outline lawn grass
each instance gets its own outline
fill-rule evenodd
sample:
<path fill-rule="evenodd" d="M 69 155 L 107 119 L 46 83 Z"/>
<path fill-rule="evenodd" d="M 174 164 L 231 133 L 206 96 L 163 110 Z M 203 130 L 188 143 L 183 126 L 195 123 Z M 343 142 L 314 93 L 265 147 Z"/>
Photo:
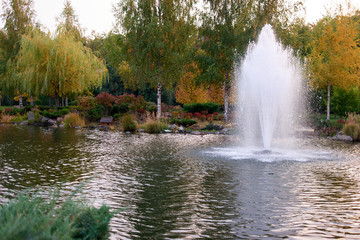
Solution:
<path fill-rule="evenodd" d="M 0 106 L 0 110 L 3 111 L 8 108 L 14 109 L 14 107 L 12 106 Z"/>

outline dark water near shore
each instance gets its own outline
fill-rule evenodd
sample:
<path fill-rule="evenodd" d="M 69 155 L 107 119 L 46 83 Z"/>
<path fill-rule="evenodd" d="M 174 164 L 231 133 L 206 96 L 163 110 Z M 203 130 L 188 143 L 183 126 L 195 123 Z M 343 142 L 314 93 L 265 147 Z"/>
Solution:
<path fill-rule="evenodd" d="M 114 209 L 123 209 L 111 222 L 112 239 L 274 239 L 288 238 L 293 239 L 337 238 L 360 239 L 360 146 L 355 144 L 330 142 L 325 140 L 301 140 L 298 144 L 315 152 L 324 150 L 334 153 L 335 158 L 322 158 L 305 161 L 259 161 L 255 159 L 239 159 L 205 155 L 203 150 L 231 144 L 233 136 L 150 135 L 146 134 L 125 135 L 117 132 L 104 132 L 96 130 L 50 129 L 36 127 L 0 126 L 0 202 L 5 202 L 26 188 L 46 189 L 66 179 L 64 186 L 65 191 L 71 191 L 81 183 L 85 182 L 83 192 L 97 206 L 105 203 Z"/>

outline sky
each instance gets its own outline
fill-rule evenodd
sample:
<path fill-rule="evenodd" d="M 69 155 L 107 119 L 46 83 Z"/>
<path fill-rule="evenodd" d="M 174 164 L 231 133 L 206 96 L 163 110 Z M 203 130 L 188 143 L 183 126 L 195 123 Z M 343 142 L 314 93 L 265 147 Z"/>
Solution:
<path fill-rule="evenodd" d="M 100 34 L 103 33 L 107 33 L 112 30 L 115 22 L 115 19 L 112 6 L 122 0 L 71 0 L 72 5 L 78 18 L 80 25 L 86 30 L 84 35 L 90 36 L 93 31 Z M 64 5 L 64 0 L 34 0 L 34 6 L 36 13 L 38 22 L 53 32 L 56 27 L 56 17 L 58 17 L 63 9 Z M 307 9 L 306 14 L 306 18 L 307 22 L 314 22 L 320 18 L 326 13 L 325 9 L 340 3 L 346 3 L 348 0 L 304 0 Z M 352 0 L 351 4 L 360 10 L 360 0 Z M 3 23 L 1 25 L 2 28 Z"/>

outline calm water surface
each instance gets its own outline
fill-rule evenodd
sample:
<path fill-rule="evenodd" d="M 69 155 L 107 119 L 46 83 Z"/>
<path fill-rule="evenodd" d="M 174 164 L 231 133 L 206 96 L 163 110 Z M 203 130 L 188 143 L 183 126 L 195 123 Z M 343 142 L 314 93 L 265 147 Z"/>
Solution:
<path fill-rule="evenodd" d="M 234 137 L 230 136 L 151 135 L 145 134 L 126 135 L 116 132 L 104 132 L 96 130 L 83 130 L 49 129 L 36 127 L 0 126 L 0 202 L 6 202 L 25 188 L 46 189 L 66 179 L 65 187 L 69 192 L 85 180 L 84 193 L 97 206 L 105 203 L 114 209 L 123 209 L 111 222 L 111 239 L 280 239 L 285 238 L 296 239 L 337 238 L 360 239 L 360 145 L 345 143 L 336 143 L 324 140 L 302 140 L 295 143 L 299 146 L 315 153 L 325 151 L 331 153 L 331 157 L 294 161 L 290 159 L 278 161 L 262 161 L 250 158 L 232 158 L 206 154 L 219 146 L 225 148 L 231 145 Z"/>

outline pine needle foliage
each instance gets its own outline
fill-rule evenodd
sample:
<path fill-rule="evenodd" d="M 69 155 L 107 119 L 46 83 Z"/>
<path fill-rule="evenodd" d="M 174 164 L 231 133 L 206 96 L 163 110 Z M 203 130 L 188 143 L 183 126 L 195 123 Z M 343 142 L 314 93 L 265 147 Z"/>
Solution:
<path fill-rule="evenodd" d="M 55 190 L 48 201 L 38 195 L 27 193 L 21 194 L 15 199 L 0 207 L 0 234 L 2 239 L 12 240 L 25 239 L 31 240 L 42 239 L 108 239 L 109 235 L 109 222 L 114 213 L 110 213 L 109 208 L 103 205 L 100 209 L 89 206 L 85 203 L 76 201 L 71 197 L 60 204 L 59 192 Z"/>

